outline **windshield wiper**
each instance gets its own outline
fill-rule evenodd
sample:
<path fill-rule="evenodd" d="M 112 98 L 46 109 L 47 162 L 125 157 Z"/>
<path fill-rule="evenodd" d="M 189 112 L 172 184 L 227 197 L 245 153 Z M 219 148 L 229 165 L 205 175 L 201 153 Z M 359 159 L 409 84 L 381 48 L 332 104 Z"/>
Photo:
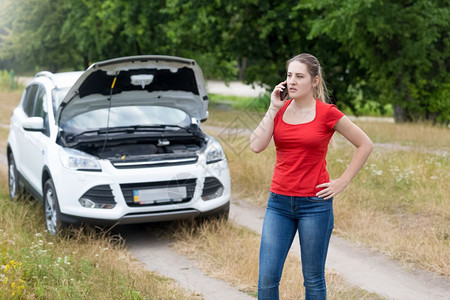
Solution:
<path fill-rule="evenodd" d="M 167 124 L 154 124 L 152 125 L 138 125 L 130 126 L 118 127 L 110 128 L 109 127 L 108 132 L 112 133 L 115 132 L 129 132 L 131 133 L 137 131 L 145 131 L 157 129 L 177 128 L 182 129 L 190 133 L 192 133 L 192 129 L 189 127 L 184 127 L 179 125 Z M 98 130 L 98 133 L 106 133 L 107 128 L 102 128 Z"/>
<path fill-rule="evenodd" d="M 65 141 L 72 142 L 76 138 L 83 135 L 94 134 L 98 135 L 102 134 L 127 133 L 143 132 L 152 131 L 164 131 L 168 128 L 177 128 L 182 129 L 189 133 L 193 133 L 193 130 L 189 127 L 184 127 L 179 125 L 165 124 L 157 125 L 139 125 L 118 127 L 108 128 L 102 128 L 90 130 L 83 131 L 75 134 L 68 133 L 65 137 Z"/>

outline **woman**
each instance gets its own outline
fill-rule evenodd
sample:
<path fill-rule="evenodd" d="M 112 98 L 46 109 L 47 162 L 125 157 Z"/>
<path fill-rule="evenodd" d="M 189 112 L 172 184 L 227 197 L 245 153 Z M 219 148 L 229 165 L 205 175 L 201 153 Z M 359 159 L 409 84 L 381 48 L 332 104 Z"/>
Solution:
<path fill-rule="evenodd" d="M 279 299 L 278 287 L 285 259 L 297 230 L 299 234 L 303 275 L 306 292 L 306 299 L 326 299 L 326 290 L 324 270 L 329 241 L 334 222 L 332 203 L 333 198 L 345 189 L 351 180 L 362 168 L 373 148 L 372 142 L 366 134 L 333 105 L 326 103 L 326 87 L 319 62 L 314 56 L 304 53 L 294 57 L 287 62 L 287 80 L 275 86 L 272 93 L 270 106 L 262 121 L 252 134 L 250 140 L 250 148 L 256 153 L 264 151 L 273 137 L 276 148 L 276 161 L 263 228 L 260 251 L 258 294 L 258 299 Z M 335 130 L 339 132 L 356 147 L 354 157 L 345 171 L 340 177 L 333 180 L 329 179 L 325 159 L 329 142 Z M 281 92 L 288 88 L 289 100 L 281 99 Z"/>

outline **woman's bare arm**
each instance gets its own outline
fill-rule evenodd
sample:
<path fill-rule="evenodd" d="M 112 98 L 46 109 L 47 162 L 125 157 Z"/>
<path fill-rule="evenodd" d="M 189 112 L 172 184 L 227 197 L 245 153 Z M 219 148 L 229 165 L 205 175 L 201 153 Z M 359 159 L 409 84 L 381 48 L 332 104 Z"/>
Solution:
<path fill-rule="evenodd" d="M 353 178 L 361 169 L 367 160 L 373 148 L 373 144 L 369 137 L 356 125 L 347 117 L 345 116 L 338 121 L 334 127 L 334 129 L 340 133 L 357 148 L 352 160 L 347 168 L 340 177 L 327 183 L 323 183 L 317 186 L 317 188 L 325 188 L 315 195 L 328 199 L 335 196 L 344 190 Z"/>
<path fill-rule="evenodd" d="M 258 153 L 266 149 L 269 144 L 271 139 L 273 135 L 274 123 L 274 119 L 279 109 L 283 107 L 284 103 L 280 98 L 280 92 L 284 89 L 283 82 L 276 86 L 271 94 L 271 103 L 264 117 L 258 126 L 253 132 L 250 137 L 250 147 L 253 152 Z"/>

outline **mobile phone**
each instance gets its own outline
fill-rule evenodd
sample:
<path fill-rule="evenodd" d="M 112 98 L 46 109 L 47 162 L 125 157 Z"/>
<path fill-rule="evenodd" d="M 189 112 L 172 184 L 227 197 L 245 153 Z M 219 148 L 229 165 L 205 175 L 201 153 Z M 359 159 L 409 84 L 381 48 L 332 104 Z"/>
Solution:
<path fill-rule="evenodd" d="M 287 83 L 285 83 L 283 84 L 284 88 L 283 91 L 280 92 L 280 97 L 281 101 L 287 100 L 286 99 L 288 96 L 288 92 Z"/>

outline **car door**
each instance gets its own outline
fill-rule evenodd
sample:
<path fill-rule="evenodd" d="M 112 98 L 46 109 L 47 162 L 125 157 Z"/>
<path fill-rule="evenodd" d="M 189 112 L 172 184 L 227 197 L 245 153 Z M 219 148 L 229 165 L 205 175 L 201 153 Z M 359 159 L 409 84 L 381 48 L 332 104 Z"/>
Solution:
<path fill-rule="evenodd" d="M 29 153 L 28 146 L 28 132 L 24 130 L 23 126 L 23 122 L 27 120 L 32 114 L 35 100 L 39 86 L 36 84 L 32 84 L 27 87 L 24 93 L 20 106 L 16 109 L 15 108 L 14 114 L 11 120 L 11 127 L 10 129 L 12 137 L 13 135 L 12 141 L 14 145 L 13 150 L 14 155 L 17 169 L 28 181 L 28 168 L 25 161 Z"/>
<path fill-rule="evenodd" d="M 31 131 L 23 129 L 24 137 L 24 143 L 26 143 L 26 147 L 21 147 L 21 157 L 23 164 L 23 175 L 31 186 L 38 194 L 42 195 L 42 184 L 41 180 L 43 168 L 45 164 L 45 158 L 50 140 L 49 137 L 50 135 L 48 123 L 48 106 L 49 96 L 44 86 L 39 85 L 35 96 L 33 100 L 33 106 L 29 105 L 27 113 L 28 117 L 39 117 L 43 119 L 44 127 L 44 131 Z"/>

